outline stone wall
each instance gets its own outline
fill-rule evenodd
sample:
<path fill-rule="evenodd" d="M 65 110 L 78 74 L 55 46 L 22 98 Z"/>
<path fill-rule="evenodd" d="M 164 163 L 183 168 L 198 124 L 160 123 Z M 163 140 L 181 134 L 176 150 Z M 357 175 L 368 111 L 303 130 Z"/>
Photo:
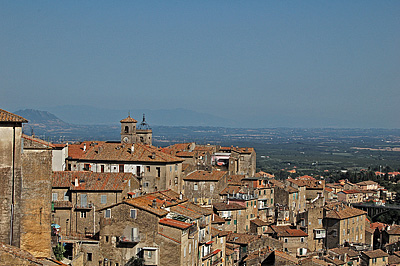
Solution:
<path fill-rule="evenodd" d="M 22 176 L 21 171 L 21 139 L 22 129 L 21 124 L 11 123 L 0 123 L 0 130 L 0 200 L 0 241 L 5 243 L 10 244 L 10 233 L 13 232 L 12 240 L 11 244 L 18 247 L 20 242 L 20 223 L 21 183 Z M 11 219 L 13 221 L 13 225 L 11 229 Z"/>
<path fill-rule="evenodd" d="M 22 192 L 21 195 L 22 199 L 21 206 L 22 210 L 21 221 L 21 249 L 27 250 L 37 257 L 51 257 L 51 251 L 51 183 L 52 155 L 50 150 L 44 151 L 31 151 L 25 150 L 22 156 L 23 172 Z"/>

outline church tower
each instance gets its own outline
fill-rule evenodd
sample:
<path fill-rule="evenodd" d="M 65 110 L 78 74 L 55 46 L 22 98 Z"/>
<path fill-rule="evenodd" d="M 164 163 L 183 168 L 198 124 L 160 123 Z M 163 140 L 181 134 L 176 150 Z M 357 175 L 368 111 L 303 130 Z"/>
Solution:
<path fill-rule="evenodd" d="M 147 145 L 152 145 L 152 130 L 148 123 L 147 123 L 145 119 L 145 115 L 143 113 L 143 118 L 142 122 L 138 125 L 136 133 L 137 134 L 136 141 L 136 142 Z"/>
<path fill-rule="evenodd" d="M 128 114 L 128 117 L 120 121 L 121 125 L 121 143 L 128 143 L 132 144 L 136 142 L 136 127 L 137 121 L 129 116 Z"/>

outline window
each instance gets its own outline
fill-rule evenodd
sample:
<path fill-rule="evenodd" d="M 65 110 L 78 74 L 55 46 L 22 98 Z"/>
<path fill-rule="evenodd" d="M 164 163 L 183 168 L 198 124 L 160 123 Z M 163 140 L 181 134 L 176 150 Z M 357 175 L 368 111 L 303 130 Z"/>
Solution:
<path fill-rule="evenodd" d="M 228 219 L 227 224 L 230 225 L 230 221 Z"/>
<path fill-rule="evenodd" d="M 92 261 L 92 253 L 87 253 L 87 261 Z"/>
<path fill-rule="evenodd" d="M 186 257 L 186 245 L 184 248 L 184 257 Z"/>
<path fill-rule="evenodd" d="M 273 204 L 273 199 L 271 199 L 271 204 Z"/>
<path fill-rule="evenodd" d="M 238 224 L 237 223 L 237 220 L 234 220 L 234 225 Z"/>
<path fill-rule="evenodd" d="M 125 165 L 121 164 L 119 166 L 119 172 L 122 173 L 124 172 L 124 166 Z"/>
<path fill-rule="evenodd" d="M 156 167 L 157 177 L 161 177 L 161 168 L 160 167 Z"/>
<path fill-rule="evenodd" d="M 149 187 L 149 182 L 144 182 L 143 187 Z"/>
<path fill-rule="evenodd" d="M 64 201 L 69 201 L 69 197 L 68 192 L 65 192 L 64 195 Z"/>
<path fill-rule="evenodd" d="M 191 254 L 191 244 L 189 244 L 189 254 Z"/>
<path fill-rule="evenodd" d="M 238 210 L 238 215 L 241 215 L 241 210 Z"/>
<path fill-rule="evenodd" d="M 81 194 L 81 205 L 79 206 L 83 207 L 87 207 L 87 194 Z"/>
<path fill-rule="evenodd" d="M 198 184 L 196 182 L 194 185 L 194 190 L 198 190 Z"/>
<path fill-rule="evenodd" d="M 284 238 L 284 242 L 287 243 L 288 243 L 288 238 Z"/>
<path fill-rule="evenodd" d="M 86 211 L 81 211 L 80 214 L 80 218 L 86 218 L 87 216 Z"/>
<path fill-rule="evenodd" d="M 175 165 L 175 171 L 178 171 L 178 165 Z"/>
<path fill-rule="evenodd" d="M 172 172 L 172 166 L 170 166 L 170 172 Z"/>
<path fill-rule="evenodd" d="M 107 195 L 101 195 L 101 204 L 106 204 L 107 202 Z"/>
<path fill-rule="evenodd" d="M 304 241 L 304 237 L 301 237 L 300 241 L 303 243 Z"/>
<path fill-rule="evenodd" d="M 124 133 L 129 133 L 129 127 L 127 126 L 125 126 L 124 131 Z"/>
<path fill-rule="evenodd" d="M 149 250 L 147 252 L 147 258 L 151 259 L 152 257 L 152 252 L 153 251 Z"/>
<path fill-rule="evenodd" d="M 288 252 L 288 248 L 284 248 L 284 252 Z"/>
<path fill-rule="evenodd" d="M 58 199 L 58 193 L 52 193 L 52 201 L 57 201 Z"/>
<path fill-rule="evenodd" d="M 374 263 L 376 263 L 376 258 L 373 258 L 372 261 Z"/>
<path fill-rule="evenodd" d="M 101 165 L 101 171 L 103 174 L 105 167 L 104 169 L 104 165 Z"/>
<path fill-rule="evenodd" d="M 108 244 L 109 240 L 109 236 L 105 236 L 105 242 L 107 242 Z"/>
<path fill-rule="evenodd" d="M 318 219 L 318 224 L 321 225 L 322 223 L 322 219 Z"/>
<path fill-rule="evenodd" d="M 382 260 L 385 261 L 385 257 L 383 257 Z"/>
<path fill-rule="evenodd" d="M 90 164 L 84 164 L 84 170 L 88 171 L 90 168 Z"/>
<path fill-rule="evenodd" d="M 111 209 L 106 209 L 105 214 L 105 218 L 111 218 Z"/>
<path fill-rule="evenodd" d="M 149 172 L 150 172 L 150 166 L 146 166 L 146 171 Z"/>
<path fill-rule="evenodd" d="M 212 184 L 210 184 L 210 192 L 213 192 L 214 190 L 214 185 Z"/>
<path fill-rule="evenodd" d="M 136 219 L 137 217 L 137 210 L 135 209 L 131 209 L 130 212 L 130 218 Z"/>

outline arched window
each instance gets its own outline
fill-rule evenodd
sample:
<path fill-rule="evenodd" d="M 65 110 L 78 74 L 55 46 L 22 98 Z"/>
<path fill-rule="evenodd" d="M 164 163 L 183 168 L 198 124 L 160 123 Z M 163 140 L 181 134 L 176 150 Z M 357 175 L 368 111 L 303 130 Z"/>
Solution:
<path fill-rule="evenodd" d="M 124 132 L 127 133 L 129 133 L 129 127 L 127 126 L 125 126 Z"/>

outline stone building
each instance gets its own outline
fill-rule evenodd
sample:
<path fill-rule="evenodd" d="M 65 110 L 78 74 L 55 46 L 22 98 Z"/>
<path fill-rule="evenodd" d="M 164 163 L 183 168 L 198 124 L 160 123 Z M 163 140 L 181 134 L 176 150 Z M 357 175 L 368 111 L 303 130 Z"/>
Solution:
<path fill-rule="evenodd" d="M 360 265 L 371 266 L 380 266 L 389 265 L 389 259 L 388 261 L 389 256 L 390 255 L 380 249 L 376 249 L 378 250 L 366 251 L 361 252 L 361 261 Z"/>
<path fill-rule="evenodd" d="M 92 236 L 96 234 L 100 229 L 98 225 L 100 219 L 96 210 L 112 204 L 118 203 L 129 196 L 129 194 L 134 194 L 139 192 L 139 184 L 136 178 L 130 173 L 97 173 L 86 171 L 81 172 L 67 171 L 59 171 L 52 174 L 52 193 L 53 213 L 52 218 L 53 222 L 61 226 L 60 230 L 63 236 L 67 237 L 75 235 Z"/>
<path fill-rule="evenodd" d="M 220 200 L 219 193 L 226 187 L 227 183 L 227 172 L 223 171 L 214 171 L 212 172 L 199 170 L 193 172 L 189 174 L 183 178 L 184 184 L 184 192 L 185 196 L 195 203 L 202 205 L 210 205 Z"/>
<path fill-rule="evenodd" d="M 152 145 L 152 131 L 150 127 L 145 120 L 145 116 L 143 114 L 143 119 L 141 123 L 137 126 L 137 121 L 134 119 L 130 117 L 130 114 L 128 117 L 120 121 L 121 125 L 121 143 L 131 144 L 138 143 L 144 144 L 147 145 Z"/>
<path fill-rule="evenodd" d="M 67 164 L 70 171 L 83 171 L 117 173 L 131 173 L 138 177 L 142 192 L 153 192 L 158 190 L 171 189 L 179 193 L 182 188 L 182 180 L 181 176 L 182 170 L 182 159 L 165 153 L 152 146 L 145 145 L 137 143 L 133 144 L 109 142 L 96 142 L 86 141 L 81 143 L 69 145 L 68 150 L 69 155 Z"/>
<path fill-rule="evenodd" d="M 18 247 L 20 246 L 20 233 L 21 211 L 22 165 L 21 150 L 22 152 L 22 123 L 27 123 L 28 121 L 24 118 L 1 109 L 0 110 L 0 183 L 2 184 L 0 187 L 0 202 L 2 203 L 0 207 L 0 241 Z"/>
<path fill-rule="evenodd" d="M 222 251 L 217 244 L 213 250 L 211 228 L 211 211 L 189 202 L 179 194 L 169 190 L 146 194 L 136 198 L 127 199 L 121 202 L 99 210 L 101 215 L 100 250 L 102 256 L 120 265 L 124 265 L 134 255 L 145 259 L 145 265 L 203 265 L 209 265 L 215 261 L 214 255 Z"/>
<path fill-rule="evenodd" d="M 305 257 L 307 254 L 307 240 L 308 234 L 301 230 L 293 228 L 289 226 L 281 226 L 271 225 L 268 234 L 275 238 L 279 240 L 283 243 L 282 245 L 283 251 L 293 256 L 300 257 Z"/>
<path fill-rule="evenodd" d="M 51 195 L 52 153 L 53 145 L 35 137 L 22 134 L 23 142 L 22 167 L 22 179 L 21 208 L 22 206 L 20 233 L 21 232 L 20 248 L 28 251 L 36 257 L 50 257 L 52 253 L 51 246 L 51 227 L 49 226 L 51 219 Z"/>
<path fill-rule="evenodd" d="M 332 204 L 324 207 L 324 218 L 323 222 L 326 233 L 325 247 L 328 249 L 335 248 L 346 243 L 365 243 L 366 216 L 366 212 L 355 208 L 350 207 L 346 205 L 338 204 Z"/>
<path fill-rule="evenodd" d="M 300 202 L 302 202 L 302 197 L 304 200 L 305 194 L 305 188 L 302 186 L 301 195 L 299 190 L 291 186 L 286 185 L 280 181 L 271 179 L 269 181 L 272 185 L 274 189 L 274 202 L 284 207 L 285 205 L 289 211 L 289 223 L 296 223 L 297 216 L 300 211 L 304 209 Z"/>
<path fill-rule="evenodd" d="M 363 202 L 364 198 L 364 193 L 358 190 L 344 190 L 337 193 L 338 198 L 338 202 L 339 201 L 347 203 L 359 203 Z"/>
<path fill-rule="evenodd" d="M 222 202 L 220 203 L 214 203 L 213 206 L 214 212 L 221 218 L 225 219 L 225 226 L 224 231 L 231 231 L 237 233 L 245 233 L 247 224 L 249 228 L 250 221 L 246 216 L 246 207 L 236 203 L 229 202 L 229 203 Z"/>

